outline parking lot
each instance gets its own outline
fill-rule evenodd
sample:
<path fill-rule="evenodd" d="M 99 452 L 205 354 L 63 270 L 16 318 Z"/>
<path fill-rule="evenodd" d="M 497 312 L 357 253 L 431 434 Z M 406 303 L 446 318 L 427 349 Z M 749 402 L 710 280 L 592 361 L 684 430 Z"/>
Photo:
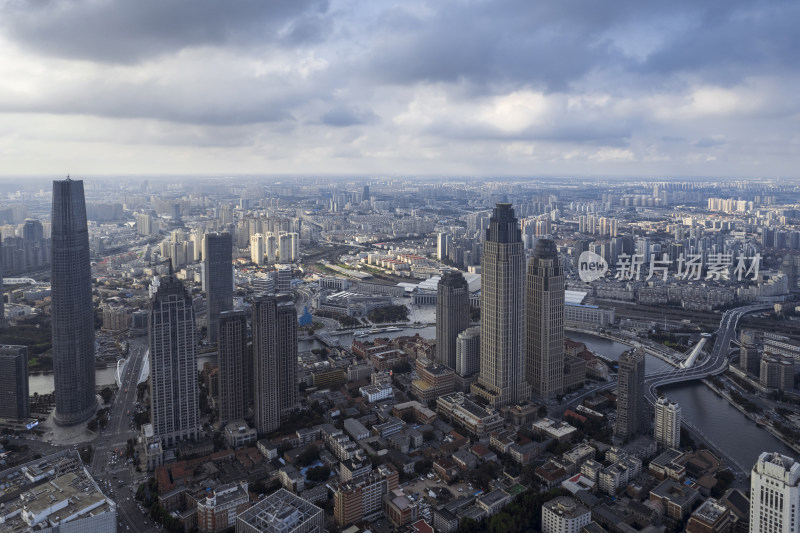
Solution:
<path fill-rule="evenodd" d="M 401 486 L 407 495 L 414 496 L 415 499 L 419 498 L 434 505 L 438 505 L 475 492 L 471 485 L 467 481 L 460 480 L 450 485 L 440 479 L 435 474 L 430 478 L 427 473 L 424 476 L 415 478 L 414 480 Z M 434 491 L 435 497 L 430 497 L 430 491 Z"/>

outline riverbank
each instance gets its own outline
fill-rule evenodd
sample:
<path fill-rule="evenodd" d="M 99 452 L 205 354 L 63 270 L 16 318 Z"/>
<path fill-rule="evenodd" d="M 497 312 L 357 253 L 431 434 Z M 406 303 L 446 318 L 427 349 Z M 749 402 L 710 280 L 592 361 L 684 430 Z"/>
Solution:
<path fill-rule="evenodd" d="M 728 394 L 726 390 L 721 390 L 713 383 L 708 378 L 701 381 L 711 390 L 720 397 L 726 400 L 733 407 L 755 423 L 759 427 L 766 430 L 785 445 L 800 455 L 800 444 L 787 438 L 772 426 L 771 420 L 763 420 L 759 418 L 734 401 L 732 397 Z"/>

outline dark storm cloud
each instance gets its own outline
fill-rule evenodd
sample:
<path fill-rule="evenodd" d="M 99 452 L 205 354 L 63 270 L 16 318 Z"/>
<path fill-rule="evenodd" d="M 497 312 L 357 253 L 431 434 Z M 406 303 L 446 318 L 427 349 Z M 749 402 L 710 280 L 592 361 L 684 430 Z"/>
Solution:
<path fill-rule="evenodd" d="M 501 0 L 490 2 L 442 1 L 430 4 L 434 13 L 415 14 L 411 9 L 397 8 L 386 12 L 380 19 L 370 60 L 365 69 L 365 75 L 388 83 L 447 82 L 464 81 L 481 85 L 526 84 L 552 91 L 564 90 L 590 73 L 611 68 L 634 73 L 668 76 L 677 73 L 703 74 L 710 71 L 721 77 L 739 79 L 750 71 L 762 71 L 768 68 L 793 66 L 800 43 L 800 33 L 795 29 L 800 16 L 800 3 L 792 1 L 747 2 L 734 0 L 699 2 L 582 1 L 538 2 L 527 0 Z M 664 78 L 651 77 L 638 80 L 643 84 L 662 83 Z M 652 40 L 651 46 L 637 42 Z"/>
<path fill-rule="evenodd" d="M 194 46 L 247 45 L 272 44 L 287 46 L 317 42 L 326 35 L 326 26 L 322 19 L 328 8 L 327 0 L 116 0 L 101 1 L 80 0 L 43 0 L 35 2 L 19 1 L 7 4 L 2 9 L 0 24 L 6 34 L 24 46 L 52 56 L 85 59 L 104 62 L 132 62 Z"/>

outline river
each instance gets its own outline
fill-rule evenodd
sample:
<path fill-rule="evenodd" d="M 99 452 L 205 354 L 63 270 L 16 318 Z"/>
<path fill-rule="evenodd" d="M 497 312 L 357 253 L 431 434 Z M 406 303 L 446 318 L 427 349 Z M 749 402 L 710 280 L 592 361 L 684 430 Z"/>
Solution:
<path fill-rule="evenodd" d="M 29 394 L 32 395 L 35 393 L 41 394 L 51 394 L 54 390 L 54 381 L 52 373 L 41 374 L 43 373 L 29 375 Z M 95 372 L 96 385 L 111 385 L 115 383 L 115 376 L 116 370 L 115 366 L 111 366 L 103 369 L 96 369 Z"/>
<path fill-rule="evenodd" d="M 693 381 L 664 388 L 666 396 L 680 405 L 683 418 L 702 430 L 712 442 L 721 447 L 723 451 L 744 467 L 749 468 L 755 463 L 759 455 L 765 451 L 778 452 L 795 458 L 797 454 L 767 431 L 758 427 L 748 418 L 712 391 L 700 381 Z M 566 336 L 575 341 L 585 343 L 588 349 L 615 360 L 629 347 L 623 344 L 603 338 L 576 332 L 565 332 Z M 652 356 L 646 356 L 645 370 L 646 374 L 660 371 L 670 365 Z M 735 427 L 735 438 L 731 438 L 734 431 Z"/>

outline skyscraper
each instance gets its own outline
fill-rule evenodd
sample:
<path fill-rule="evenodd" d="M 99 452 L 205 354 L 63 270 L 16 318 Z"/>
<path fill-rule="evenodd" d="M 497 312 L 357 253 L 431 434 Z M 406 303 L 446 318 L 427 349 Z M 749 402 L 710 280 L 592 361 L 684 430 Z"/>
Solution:
<path fill-rule="evenodd" d="M 800 463 L 792 458 L 776 453 L 765 452 L 760 455 L 751 472 L 750 517 L 750 533 L 800 533 Z"/>
<path fill-rule="evenodd" d="M 5 319 L 4 306 L 4 281 L 2 268 L 3 266 L 3 261 L 2 238 L 0 238 L 0 328 L 5 327 L 6 323 Z"/>
<path fill-rule="evenodd" d="M 456 343 L 458 335 L 469 327 L 469 294 L 467 282 L 461 272 L 455 271 L 444 273 L 439 281 L 436 308 L 436 362 L 455 370 L 456 364 Z"/>
<path fill-rule="evenodd" d="M 530 386 L 525 380 L 524 335 L 525 317 L 524 290 L 525 260 L 520 228 L 510 203 L 497 203 L 486 232 L 482 262 L 481 356 L 480 373 L 477 382 L 471 389 L 473 393 L 484 398 L 495 408 L 529 399 L 530 395 Z"/>
<path fill-rule="evenodd" d="M 52 225 L 51 230 L 52 249 L 51 304 L 52 346 L 56 403 L 55 422 L 61 425 L 73 425 L 87 420 L 95 413 L 96 407 L 94 356 L 95 340 L 90 254 L 83 181 L 67 179 L 53 181 Z"/>
<path fill-rule="evenodd" d="M 181 281 L 172 275 L 162 278 L 151 303 L 149 325 L 151 408 L 151 420 L 155 434 L 160 437 L 165 448 L 173 447 L 181 440 L 196 439 L 198 435 L 199 415 L 197 368 L 197 349 L 195 315 L 191 298 Z"/>
<path fill-rule="evenodd" d="M 1 345 L 0 350 L 0 418 L 21 420 L 29 417 L 30 412 L 29 403 L 28 364 L 27 347 L 14 345 Z"/>
<path fill-rule="evenodd" d="M 614 434 L 621 439 L 628 439 L 636 433 L 641 431 L 645 422 L 644 409 L 644 401 L 645 353 L 641 348 L 628 350 L 619 356 L 617 407 L 617 417 Z"/>
<path fill-rule="evenodd" d="M 542 398 L 550 399 L 563 392 L 564 362 L 564 275 L 555 242 L 548 239 L 539 239 L 536 244 L 533 257 L 528 266 L 526 289 L 527 296 L 526 307 L 526 377 L 532 388 L 533 394 Z"/>
<path fill-rule="evenodd" d="M 437 259 L 441 261 L 448 258 L 450 245 L 450 235 L 443 233 L 439 233 L 437 237 Z"/>
<path fill-rule="evenodd" d="M 655 412 L 654 437 L 656 442 L 667 448 L 679 448 L 680 444 L 681 412 L 680 406 L 676 402 L 671 402 L 662 396 L 655 402 Z"/>
<path fill-rule="evenodd" d="M 252 309 L 253 347 L 253 392 L 256 429 L 260 435 L 275 431 L 280 425 L 281 417 L 290 413 L 297 406 L 299 393 L 297 377 L 297 314 L 294 304 L 286 294 L 277 296 L 259 296 L 254 300 Z"/>
<path fill-rule="evenodd" d="M 231 421 L 243 419 L 247 413 L 247 409 L 252 397 L 252 368 L 249 362 L 247 346 L 247 320 L 244 311 L 225 311 L 220 314 L 219 323 L 218 355 L 219 365 L 219 412 L 220 420 L 223 424 Z"/>
<path fill-rule="evenodd" d="M 205 235 L 205 248 L 204 265 L 205 287 L 207 295 L 208 337 L 210 342 L 216 342 L 218 334 L 218 319 L 221 312 L 231 310 L 233 305 L 233 278 L 232 255 L 232 239 L 230 233 L 210 233 Z"/>
<path fill-rule="evenodd" d="M 480 366 L 480 327 L 477 326 L 468 328 L 460 333 L 457 338 L 456 345 L 456 364 L 455 369 L 457 373 L 462 376 L 470 376 L 479 372 Z"/>

